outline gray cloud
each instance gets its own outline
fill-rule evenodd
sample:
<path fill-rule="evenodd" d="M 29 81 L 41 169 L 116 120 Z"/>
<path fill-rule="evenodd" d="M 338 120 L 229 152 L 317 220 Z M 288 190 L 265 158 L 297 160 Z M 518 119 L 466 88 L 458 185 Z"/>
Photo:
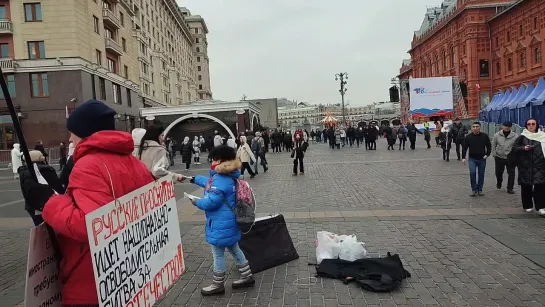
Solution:
<path fill-rule="evenodd" d="M 215 98 L 225 100 L 239 100 L 244 93 L 249 97 L 285 97 L 315 103 L 339 103 L 338 85 L 334 79 L 334 73 L 348 71 L 347 99 L 354 105 L 360 105 L 387 100 L 390 78 L 398 74 L 402 59 L 407 58 L 413 33 L 420 25 L 429 0 L 388 0 L 374 1 L 352 0 L 335 1 L 317 0 L 310 1 L 296 0 L 178 0 L 179 5 L 188 7 L 192 13 L 202 15 L 206 20 L 209 30 L 209 49 L 212 89 Z"/>

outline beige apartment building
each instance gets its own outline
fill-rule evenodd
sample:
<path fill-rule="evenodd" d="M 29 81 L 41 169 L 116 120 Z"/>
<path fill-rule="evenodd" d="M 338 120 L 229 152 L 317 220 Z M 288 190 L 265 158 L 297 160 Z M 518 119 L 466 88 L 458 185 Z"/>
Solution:
<path fill-rule="evenodd" d="M 191 15 L 191 12 L 186 8 L 181 8 L 183 14 L 189 24 L 190 30 L 194 37 L 193 50 L 195 57 L 195 63 L 197 70 L 196 72 L 197 76 L 197 88 L 198 98 L 201 100 L 207 100 L 212 99 L 212 94 L 211 90 L 209 68 L 208 45 L 207 37 L 208 29 L 204 20 L 200 15 Z"/>
<path fill-rule="evenodd" d="M 69 138 L 65 128 L 66 114 L 77 105 L 89 99 L 102 100 L 118 111 L 117 129 L 129 131 L 142 124 L 139 109 L 144 106 L 165 105 L 178 105 L 199 99 L 198 90 L 196 56 L 194 49 L 194 38 L 187 21 L 174 0 L 0 0 L 0 64 L 6 79 L 11 97 L 17 110 L 28 144 L 32 147 L 37 140 L 43 140 L 46 146 L 55 146 Z M 0 149 L 10 149 L 16 140 L 13 125 L 6 107 L 4 97 L 0 96 Z"/>

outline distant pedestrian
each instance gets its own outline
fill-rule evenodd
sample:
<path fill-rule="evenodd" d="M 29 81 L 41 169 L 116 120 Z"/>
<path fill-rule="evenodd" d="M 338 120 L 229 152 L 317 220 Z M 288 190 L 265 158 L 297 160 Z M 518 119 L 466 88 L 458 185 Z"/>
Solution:
<path fill-rule="evenodd" d="M 297 176 L 298 174 L 297 170 L 299 165 L 299 170 L 302 176 L 303 174 L 304 176 L 304 156 L 307 149 L 309 145 L 308 142 L 303 142 L 302 145 L 296 148 L 292 151 L 291 156 L 294 160 L 293 161 L 294 166 L 293 167 L 293 175 Z"/>
<path fill-rule="evenodd" d="M 481 126 L 479 122 L 474 122 L 472 125 L 472 133 L 468 134 L 465 138 L 462 145 L 462 162 L 466 165 L 466 155 L 469 151 L 469 158 L 470 180 L 472 192 L 470 196 L 477 196 L 475 195 L 483 196 L 483 189 L 486 165 L 486 159 L 490 155 L 492 147 L 491 142 L 487 134 L 480 131 L 481 130 Z"/>
<path fill-rule="evenodd" d="M 180 154 L 182 158 L 182 163 L 185 163 L 186 167 L 186 171 L 190 169 L 192 157 L 193 157 L 193 150 L 192 141 L 191 143 L 189 137 L 185 136 L 183 141 L 181 145 L 180 152 Z"/>
<path fill-rule="evenodd" d="M 511 131 L 512 123 L 510 122 L 503 122 L 503 129 L 499 131 L 494 135 L 491 143 L 492 145 L 492 155 L 494 156 L 495 164 L 495 172 L 497 180 L 497 189 L 502 189 L 503 175 L 505 168 L 507 171 L 508 176 L 507 187 L 507 193 L 514 194 L 515 170 L 516 167 L 514 163 L 508 159 L 508 157 L 518 136 L 515 132 Z"/>
<path fill-rule="evenodd" d="M 64 142 L 62 142 L 60 143 L 59 154 L 59 164 L 60 168 L 59 171 L 63 171 L 62 170 L 65 166 L 67 162 L 67 148 Z"/>
<path fill-rule="evenodd" d="M 430 142 L 431 140 L 430 130 L 429 132 L 429 127 L 426 127 L 424 131 L 424 138 L 426 142 L 428 150 L 429 149 L 431 148 Z"/>
<path fill-rule="evenodd" d="M 43 142 L 40 140 L 39 140 L 36 145 L 34 149 L 35 150 L 37 150 L 41 152 L 45 158 L 45 164 L 47 164 L 49 163 L 48 159 L 48 155 L 43 145 Z"/>
<path fill-rule="evenodd" d="M 11 164 L 14 177 L 15 180 L 19 178 L 18 169 L 23 165 L 22 160 L 23 153 L 20 149 L 20 144 L 16 143 L 15 143 L 12 150 L 11 151 Z"/>

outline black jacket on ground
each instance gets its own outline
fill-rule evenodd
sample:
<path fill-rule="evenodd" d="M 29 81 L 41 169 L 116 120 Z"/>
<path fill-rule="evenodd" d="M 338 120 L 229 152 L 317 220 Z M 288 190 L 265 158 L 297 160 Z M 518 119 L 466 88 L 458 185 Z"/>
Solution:
<path fill-rule="evenodd" d="M 545 184 L 545 157 L 540 142 L 531 140 L 521 134 L 516 140 L 512 149 L 513 153 L 516 157 L 515 162 L 518 168 L 518 181 L 519 185 L 526 185 Z M 534 146 L 533 150 L 527 151 L 523 150 L 526 145 Z"/>
<path fill-rule="evenodd" d="M 346 284 L 354 280 L 363 288 L 370 291 L 379 292 L 388 292 L 396 289 L 403 279 L 411 277 L 411 274 L 405 270 L 399 256 L 388 253 L 386 257 L 380 258 L 363 258 L 352 262 L 339 259 L 324 259 L 316 269 L 318 276 L 329 278 L 340 279 Z"/>
<path fill-rule="evenodd" d="M 64 194 L 65 190 L 62 185 L 60 181 L 54 168 L 48 165 L 39 164 L 38 168 L 41 174 L 48 183 L 51 188 L 60 194 Z M 30 172 L 26 166 L 21 166 L 23 167 L 19 167 L 18 171 L 20 179 L 21 190 L 25 201 L 25 210 L 41 210 L 41 204 L 33 204 L 29 196 L 23 187 L 24 182 L 28 180 L 34 180 Z"/>
<path fill-rule="evenodd" d="M 462 145 L 462 158 L 466 158 L 466 154 L 469 150 L 469 158 L 478 160 L 483 159 L 484 156 L 490 156 L 492 148 L 490 138 L 486 133 L 480 132 L 479 134 L 469 133 L 464 139 Z"/>

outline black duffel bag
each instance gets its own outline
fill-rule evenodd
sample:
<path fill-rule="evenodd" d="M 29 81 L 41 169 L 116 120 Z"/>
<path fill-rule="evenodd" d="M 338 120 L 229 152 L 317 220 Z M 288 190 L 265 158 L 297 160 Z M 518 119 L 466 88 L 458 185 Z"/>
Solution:
<path fill-rule="evenodd" d="M 246 257 L 254 274 L 277 266 L 299 258 L 299 257 L 287 228 L 283 215 L 273 216 L 256 220 L 255 224 L 249 232 L 242 235 L 239 245 Z"/>

